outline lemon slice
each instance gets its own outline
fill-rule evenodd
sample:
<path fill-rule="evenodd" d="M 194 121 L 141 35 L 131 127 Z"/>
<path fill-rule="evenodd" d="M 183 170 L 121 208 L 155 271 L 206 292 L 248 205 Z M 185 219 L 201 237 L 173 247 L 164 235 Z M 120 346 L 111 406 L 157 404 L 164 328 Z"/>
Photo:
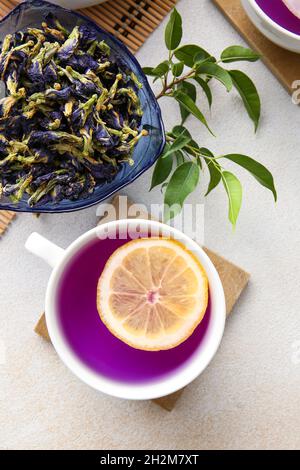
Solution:
<path fill-rule="evenodd" d="M 107 262 L 98 283 L 97 294 L 97 305 L 100 317 L 111 333 L 132 347 L 144 350 L 161 350 L 173 348 L 187 339 L 201 321 L 206 311 L 208 300 L 208 281 L 204 270 L 197 258 L 180 243 L 174 239 L 154 238 L 143 238 L 128 242 L 116 250 Z"/>

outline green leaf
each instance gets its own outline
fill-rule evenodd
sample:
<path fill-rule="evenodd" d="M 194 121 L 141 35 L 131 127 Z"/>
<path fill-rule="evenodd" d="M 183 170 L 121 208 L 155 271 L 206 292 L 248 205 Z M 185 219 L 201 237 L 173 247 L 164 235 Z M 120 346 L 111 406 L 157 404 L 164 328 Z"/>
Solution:
<path fill-rule="evenodd" d="M 193 67 L 194 63 L 194 58 L 196 54 L 203 54 L 203 57 L 206 58 L 210 56 L 210 54 L 200 47 L 199 46 L 190 44 L 191 45 L 186 45 L 179 48 L 175 50 L 174 54 L 177 59 L 183 62 L 184 62 L 185 65 L 189 67 Z"/>
<path fill-rule="evenodd" d="M 174 155 L 170 154 L 165 158 L 164 159 L 162 154 L 157 161 L 153 172 L 151 184 L 150 191 L 156 186 L 162 184 L 168 177 L 171 172 L 173 164 L 173 156 Z M 168 147 L 168 145 L 165 146 Z"/>
<path fill-rule="evenodd" d="M 154 68 L 152 67 L 143 67 L 142 69 L 145 74 L 146 75 L 151 76 L 155 76 L 155 74 L 153 72 Z"/>
<path fill-rule="evenodd" d="M 189 143 L 189 144 L 185 146 L 182 150 L 192 156 L 196 158 L 197 160 L 198 165 L 202 168 L 202 164 L 201 160 L 199 156 L 200 149 L 199 146 L 196 141 L 192 139 Z"/>
<path fill-rule="evenodd" d="M 172 66 L 172 72 L 175 77 L 179 77 L 182 73 L 183 72 L 184 64 L 183 62 L 179 62 L 177 63 L 173 63 Z"/>
<path fill-rule="evenodd" d="M 162 156 L 163 159 L 167 158 L 169 155 L 181 149 L 191 141 L 190 137 L 186 135 L 183 133 L 184 134 L 180 134 L 169 147 L 167 150 Z"/>
<path fill-rule="evenodd" d="M 218 185 L 221 179 L 221 168 L 218 162 L 215 159 L 214 161 L 205 159 L 210 175 L 210 180 L 207 191 L 205 195 L 206 196 Z M 206 157 L 214 158 L 213 154 L 209 149 L 202 147 L 200 150 L 202 154 L 208 156 Z"/>
<path fill-rule="evenodd" d="M 165 192 L 164 203 L 165 205 L 164 220 L 167 221 L 173 218 L 181 211 L 183 203 L 188 195 L 193 192 L 197 185 L 198 184 L 200 171 L 198 165 L 193 162 L 184 162 L 175 170 L 168 184 Z"/>
<path fill-rule="evenodd" d="M 206 161 L 210 175 L 210 180 L 207 191 L 205 195 L 206 196 L 218 185 L 221 179 L 221 169 L 220 172 L 217 168 L 218 163 L 216 166 L 210 161 L 211 162 Z"/>
<path fill-rule="evenodd" d="M 160 77 L 167 73 L 169 69 L 169 62 L 166 60 L 162 62 L 152 70 L 155 75 L 156 76 Z"/>
<path fill-rule="evenodd" d="M 201 78 L 202 77 L 195 76 L 194 79 L 200 86 L 203 90 L 207 98 L 209 105 L 210 108 L 212 104 L 212 93 L 209 86 L 206 81 Z"/>
<path fill-rule="evenodd" d="M 198 156 L 197 150 L 199 153 L 200 149 L 199 146 L 196 141 L 192 139 L 192 137 L 190 133 L 185 127 L 181 125 L 178 125 L 173 128 L 171 133 L 167 134 L 172 136 L 173 138 L 182 135 L 188 136 L 190 139 L 189 143 L 185 145 L 182 149 L 185 152 L 189 154 L 194 157 Z M 202 166 L 201 163 L 200 166 Z"/>
<path fill-rule="evenodd" d="M 228 92 L 232 89 L 232 80 L 230 75 L 227 70 L 224 69 L 218 65 L 213 63 L 206 63 L 208 62 L 196 66 L 196 70 L 198 74 L 204 74 L 209 77 L 212 77 L 216 79 L 222 83 L 226 88 Z"/>
<path fill-rule="evenodd" d="M 202 147 L 199 149 L 201 153 L 202 154 L 210 158 L 213 158 L 214 156 L 212 152 L 208 149 L 204 147 Z"/>
<path fill-rule="evenodd" d="M 165 30 L 165 42 L 168 49 L 168 50 L 172 50 L 176 49 L 179 45 L 182 37 L 182 20 L 180 15 L 176 9 L 175 7 L 172 12 L 168 23 Z"/>
<path fill-rule="evenodd" d="M 184 155 L 181 150 L 177 150 L 179 151 L 176 151 L 174 155 L 175 155 L 177 166 L 178 166 L 184 162 Z"/>
<path fill-rule="evenodd" d="M 169 70 L 170 65 L 168 61 L 164 61 L 154 68 L 152 72 L 155 77 L 154 81 L 155 81 L 159 78 L 165 75 Z"/>
<path fill-rule="evenodd" d="M 193 61 L 193 65 L 203 63 L 201 62 L 207 61 L 212 62 L 210 61 L 215 62 L 215 58 L 211 56 L 207 56 L 206 53 L 206 51 L 203 50 L 199 51 L 194 55 Z"/>
<path fill-rule="evenodd" d="M 177 137 L 181 134 L 185 135 L 189 137 L 192 139 L 191 135 L 187 128 L 182 125 L 176 125 L 178 126 L 174 126 L 172 130 L 172 134 Z"/>
<path fill-rule="evenodd" d="M 178 86 L 178 90 L 179 89 L 184 93 L 190 97 L 195 104 L 196 98 L 196 87 L 191 83 L 182 81 Z M 181 103 L 180 105 L 180 110 L 182 122 L 182 125 L 186 120 L 189 115 L 190 115 L 190 111 L 188 111 Z"/>
<path fill-rule="evenodd" d="M 160 187 L 161 190 L 162 195 L 163 193 L 164 188 L 168 185 L 168 182 L 163 182 L 165 183 L 162 183 L 161 188 Z"/>
<path fill-rule="evenodd" d="M 236 222 L 238 217 L 241 206 L 242 200 L 242 187 L 240 182 L 236 176 L 231 173 L 227 171 L 223 171 L 221 175 L 222 181 L 226 191 L 228 197 L 229 205 L 229 212 L 228 217 L 234 228 L 236 226 Z"/>
<path fill-rule="evenodd" d="M 169 63 L 167 60 L 160 63 L 160 64 L 155 67 L 151 68 L 152 67 L 144 67 L 143 70 L 146 75 L 156 77 L 158 78 L 161 77 L 167 73 L 169 69 Z"/>
<path fill-rule="evenodd" d="M 274 180 L 272 175 L 268 169 L 260 163 L 248 156 L 239 154 L 229 154 L 222 157 L 230 160 L 244 168 L 249 171 L 260 184 L 265 187 L 269 189 L 273 193 L 275 201 L 277 200 L 277 195 L 274 183 Z"/>
<path fill-rule="evenodd" d="M 210 128 L 209 127 L 207 122 L 204 116 L 200 110 L 190 97 L 180 90 L 176 90 L 173 94 L 174 97 L 177 101 L 180 104 L 184 107 L 199 120 L 204 124 L 212 135 L 214 135 Z"/>
<path fill-rule="evenodd" d="M 191 140 L 189 144 L 186 147 L 185 146 L 183 150 L 192 156 L 197 157 L 200 150 L 199 146 L 196 141 L 192 140 Z"/>
<path fill-rule="evenodd" d="M 228 63 L 238 61 L 247 61 L 254 62 L 258 60 L 261 56 L 255 52 L 248 48 L 247 48 L 240 46 L 232 46 L 227 48 L 223 51 L 221 55 L 221 59 L 223 63 Z"/>
<path fill-rule="evenodd" d="M 232 79 L 234 85 L 240 95 L 242 99 L 246 109 L 255 126 L 255 130 L 256 132 L 259 123 L 261 108 L 260 99 L 256 88 L 254 84 L 250 78 L 244 73 L 238 70 L 231 70 L 229 72 Z"/>

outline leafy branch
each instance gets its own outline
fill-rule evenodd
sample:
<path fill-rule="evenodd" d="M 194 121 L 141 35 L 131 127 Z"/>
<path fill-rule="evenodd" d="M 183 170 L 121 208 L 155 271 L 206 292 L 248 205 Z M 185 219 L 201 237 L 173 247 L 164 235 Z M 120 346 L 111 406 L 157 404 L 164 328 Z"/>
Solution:
<path fill-rule="evenodd" d="M 239 70 L 228 70 L 222 65 L 240 61 L 246 61 L 255 62 L 261 57 L 250 49 L 240 46 L 232 46 L 225 49 L 218 60 L 201 47 L 193 44 L 180 45 L 182 37 L 182 18 L 175 8 L 165 29 L 165 43 L 169 52 L 168 58 L 155 67 L 147 67 L 143 69 L 146 74 L 153 77 L 153 81 L 161 80 L 161 89 L 157 95 L 157 99 L 165 97 L 175 99 L 179 105 L 181 117 L 181 123 L 165 134 L 167 142 L 162 154 L 158 160 L 154 169 L 150 190 L 159 185 L 164 188 L 165 220 L 169 220 L 176 216 L 181 209 L 187 196 L 197 188 L 204 165 L 208 168 L 210 179 L 206 196 L 222 182 L 228 198 L 229 208 L 229 220 L 235 227 L 242 201 L 242 186 L 238 178 L 222 166 L 225 159 L 233 162 L 248 171 L 263 186 L 272 191 L 275 201 L 277 196 L 273 178 L 269 170 L 259 162 L 248 156 L 236 153 L 217 156 L 207 148 L 200 147 L 183 124 L 191 114 L 214 135 L 204 115 L 196 103 L 198 90 L 201 89 L 211 108 L 213 97 L 210 85 L 213 80 L 220 82 L 225 88 L 228 93 L 234 88 L 240 96 L 256 131 L 259 124 L 261 108 L 260 100 L 256 87 L 250 78 L 243 72 Z"/>

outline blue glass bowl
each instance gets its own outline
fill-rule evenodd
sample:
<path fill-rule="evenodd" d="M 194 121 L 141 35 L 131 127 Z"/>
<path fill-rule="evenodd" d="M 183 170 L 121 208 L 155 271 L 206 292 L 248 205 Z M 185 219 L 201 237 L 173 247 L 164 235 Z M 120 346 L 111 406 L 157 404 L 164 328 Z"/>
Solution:
<path fill-rule="evenodd" d="M 123 164 L 113 181 L 97 185 L 94 192 L 86 198 L 73 201 L 65 199 L 58 203 L 50 202 L 32 207 L 27 206 L 26 196 L 17 203 L 13 203 L 7 198 L 0 198 L 0 209 L 24 212 L 50 212 L 54 213 L 75 211 L 97 204 L 133 181 L 140 175 L 153 165 L 161 153 L 165 144 L 165 134 L 159 106 L 144 74 L 139 64 L 127 47 L 113 36 L 98 26 L 92 21 L 77 12 L 71 11 L 42 0 L 29 0 L 19 5 L 6 16 L 0 23 L 0 41 L 2 41 L 6 34 L 12 34 L 27 27 L 39 27 L 45 16 L 51 11 L 67 28 L 72 29 L 76 24 L 86 23 L 95 29 L 99 35 L 99 40 L 104 39 L 110 47 L 112 57 L 118 62 L 125 65 L 135 73 L 143 86 L 138 92 L 143 111 L 142 126 L 148 130 L 148 136 L 142 138 L 138 143 L 133 153 L 134 165 Z M 1 87 L 0 97 L 4 96 L 4 92 Z"/>

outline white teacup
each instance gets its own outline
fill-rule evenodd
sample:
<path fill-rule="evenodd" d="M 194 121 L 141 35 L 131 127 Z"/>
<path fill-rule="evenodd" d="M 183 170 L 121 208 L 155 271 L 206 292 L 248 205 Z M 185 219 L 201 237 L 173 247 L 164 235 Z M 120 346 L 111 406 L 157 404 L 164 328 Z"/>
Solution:
<path fill-rule="evenodd" d="M 250 20 L 264 36 L 277 45 L 293 52 L 300 53 L 300 35 L 294 33 L 283 27 L 271 19 L 262 9 L 256 2 L 256 0 L 241 0 L 242 5 Z M 286 8 L 283 4 L 281 8 Z"/>
<path fill-rule="evenodd" d="M 218 274 L 212 262 L 199 245 L 178 230 L 160 222 L 132 219 L 125 219 L 105 223 L 85 233 L 76 240 L 65 250 L 60 248 L 36 233 L 31 234 L 25 244 L 26 248 L 43 259 L 54 268 L 49 279 L 46 295 L 45 308 L 47 326 L 51 340 L 57 352 L 63 361 L 75 375 L 92 387 L 107 394 L 126 399 L 152 399 L 170 394 L 184 387 L 201 374 L 211 361 L 218 348 L 223 334 L 226 314 L 224 291 Z M 113 238 L 116 232 L 135 233 L 137 227 L 142 227 L 142 233 L 175 238 L 189 248 L 198 257 L 208 276 L 210 299 L 208 309 L 202 321 L 190 338 L 176 348 L 165 351 L 152 352 L 133 349 L 114 337 L 101 322 L 96 306 L 96 283 L 101 271 L 101 264 L 105 263 L 103 252 L 103 238 Z"/>

